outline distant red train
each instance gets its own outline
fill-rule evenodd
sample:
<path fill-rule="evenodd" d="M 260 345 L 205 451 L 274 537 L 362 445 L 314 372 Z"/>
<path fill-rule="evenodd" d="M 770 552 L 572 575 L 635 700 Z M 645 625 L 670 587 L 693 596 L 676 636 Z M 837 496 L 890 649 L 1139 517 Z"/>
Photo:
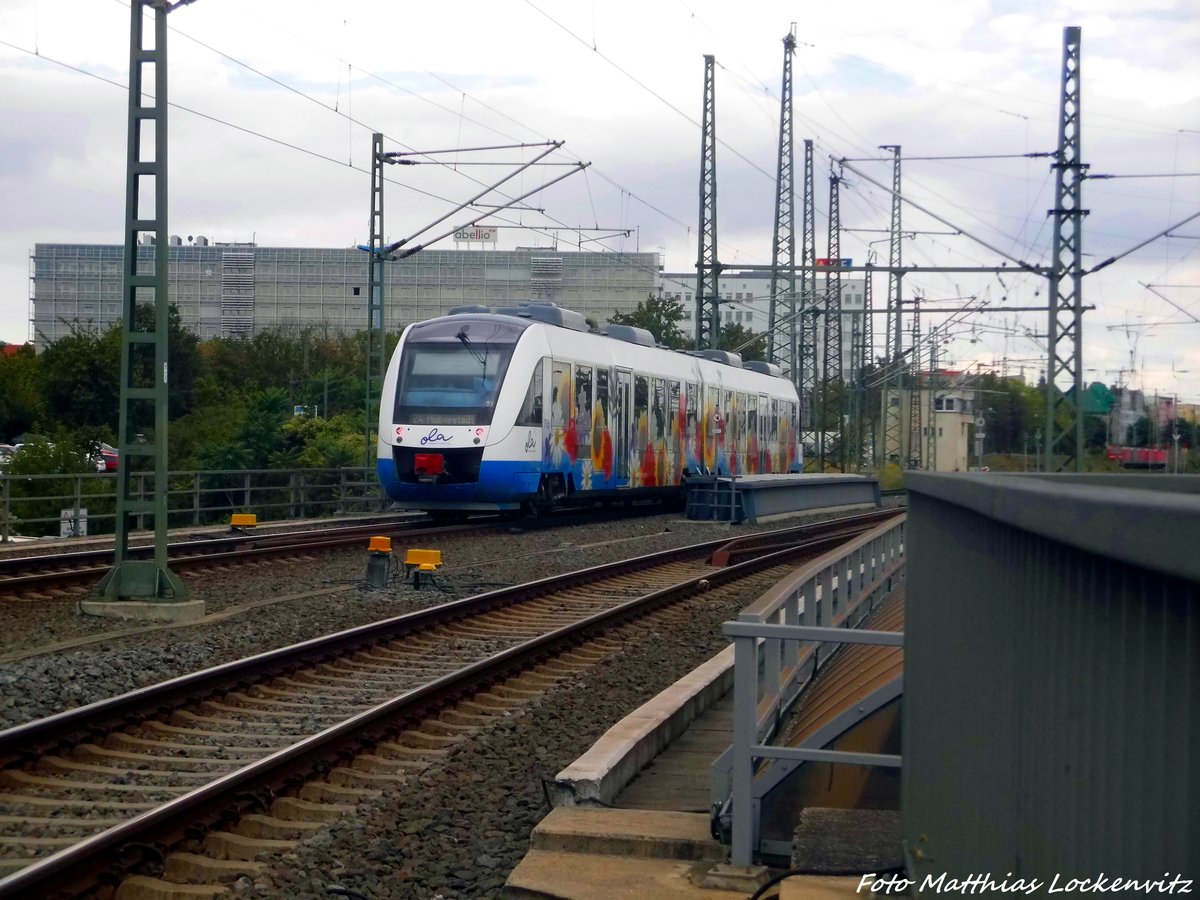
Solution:
<path fill-rule="evenodd" d="M 1168 453 L 1167 449 L 1121 447 L 1109 446 L 1106 451 L 1107 458 L 1118 462 L 1123 468 L 1146 468 L 1167 467 Z"/>

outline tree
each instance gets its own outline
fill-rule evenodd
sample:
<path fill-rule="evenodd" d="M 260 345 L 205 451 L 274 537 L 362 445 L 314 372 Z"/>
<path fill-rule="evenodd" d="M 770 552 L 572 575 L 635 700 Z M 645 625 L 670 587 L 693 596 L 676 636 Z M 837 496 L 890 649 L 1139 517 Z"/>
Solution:
<path fill-rule="evenodd" d="M 29 430 L 45 412 L 39 384 L 39 361 L 34 352 L 33 344 L 29 344 L 16 348 L 15 352 L 2 352 L 13 346 L 0 344 L 0 424 L 0 442 L 10 442 L 12 438 Z"/>
<path fill-rule="evenodd" d="M 1148 416 L 1142 416 L 1132 425 L 1127 428 L 1127 444 L 1132 447 L 1148 447 L 1153 443 L 1154 425 Z"/>
<path fill-rule="evenodd" d="M 1084 447 L 1092 449 L 1102 449 L 1107 446 L 1108 429 L 1106 420 L 1099 416 L 1089 414 L 1084 416 Z"/>
<path fill-rule="evenodd" d="M 72 324 L 70 334 L 47 347 L 40 357 L 40 384 L 45 403 L 59 425 L 72 430 L 85 426 L 106 427 L 114 434 L 117 430 L 120 404 L 120 370 L 124 326 L 118 322 L 101 334 Z M 184 327 L 176 307 L 169 308 L 168 329 L 169 416 L 176 419 L 192 408 L 193 387 L 199 365 L 198 338 Z M 158 376 L 154 358 L 154 344 L 134 344 L 131 361 L 131 387 L 150 387 Z M 138 308 L 134 323 L 134 331 L 147 331 L 153 326 L 154 312 L 153 306 L 143 305 Z M 133 432 L 153 428 L 147 404 L 134 404 Z"/>
<path fill-rule="evenodd" d="M 40 356 L 40 385 L 46 407 L 57 423 L 70 430 L 86 426 L 104 426 L 115 432 L 118 426 L 120 379 L 121 326 L 115 326 L 101 335 L 72 324 L 70 333 L 47 347 Z"/>
<path fill-rule="evenodd" d="M 649 295 L 646 300 L 638 304 L 632 313 L 615 312 L 609 319 L 610 324 L 628 325 L 643 328 L 650 332 L 658 343 L 672 349 L 684 349 L 687 345 L 687 340 L 677 324 L 687 317 L 681 301 Z"/>
<path fill-rule="evenodd" d="M 718 349 L 739 353 L 744 361 L 753 360 L 766 361 L 766 337 L 762 336 L 759 340 L 753 340 L 757 335 L 739 323 L 728 323 L 722 326 L 719 336 Z"/>

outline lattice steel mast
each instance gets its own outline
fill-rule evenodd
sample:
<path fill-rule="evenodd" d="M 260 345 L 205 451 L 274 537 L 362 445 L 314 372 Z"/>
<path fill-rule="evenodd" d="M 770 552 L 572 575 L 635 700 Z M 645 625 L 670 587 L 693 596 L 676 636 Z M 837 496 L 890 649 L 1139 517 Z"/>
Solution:
<path fill-rule="evenodd" d="M 371 205 L 368 273 L 367 326 L 365 398 L 365 467 L 370 467 L 373 438 L 377 435 L 378 403 L 388 362 L 386 351 L 386 321 L 384 313 L 384 271 L 383 267 L 384 215 L 383 167 L 385 162 L 382 133 L 374 133 L 372 139 Z"/>
<path fill-rule="evenodd" d="M 859 329 L 860 351 L 857 363 L 855 388 L 857 435 L 855 447 L 860 456 L 856 462 L 856 469 L 871 465 L 874 459 L 875 445 L 873 430 L 869 429 L 870 417 L 868 413 L 868 372 L 874 360 L 873 353 L 873 297 L 871 271 L 864 272 L 861 322 Z"/>
<path fill-rule="evenodd" d="M 717 259 L 717 187 L 716 164 L 715 59 L 714 55 L 705 55 L 700 176 L 696 311 L 696 349 L 719 347 L 720 321 L 718 283 L 721 266 Z"/>
<path fill-rule="evenodd" d="M 796 366 L 797 325 L 796 320 L 794 206 L 794 168 L 792 98 L 792 58 L 795 48 L 795 24 L 784 40 L 784 57 L 774 229 L 770 302 L 768 312 L 769 358 L 780 364 L 786 377 L 798 383 L 800 379 Z"/>
<path fill-rule="evenodd" d="M 804 142 L 805 149 L 801 248 L 800 331 L 798 367 L 801 376 L 798 384 L 802 410 L 802 426 L 811 432 L 816 430 L 816 403 L 818 343 L 815 263 L 815 200 L 814 177 L 814 142 L 807 138 Z"/>
<path fill-rule="evenodd" d="M 1082 269 L 1082 220 L 1088 211 L 1082 208 L 1082 185 L 1088 167 L 1081 162 L 1081 87 L 1080 64 L 1081 30 L 1077 25 L 1064 28 L 1058 151 L 1054 160 L 1056 202 L 1053 211 L 1053 258 L 1049 280 L 1048 370 L 1046 380 L 1045 471 L 1082 470 L 1083 462 Z M 1060 390 L 1057 383 L 1061 377 L 1071 383 L 1068 391 Z"/>
<path fill-rule="evenodd" d="M 902 275 L 897 269 L 902 265 L 901 228 L 901 145 L 881 145 L 880 149 L 891 150 L 894 158 L 893 167 L 891 220 L 889 234 L 889 268 L 885 345 L 885 364 L 891 369 L 882 392 L 882 415 L 881 466 L 894 458 L 903 468 L 902 449 L 903 415 L 901 405 L 903 379 L 901 362 L 902 348 L 902 316 L 901 311 Z"/>
<path fill-rule="evenodd" d="M 926 408 L 928 422 L 923 460 L 925 469 L 933 471 L 937 469 L 937 403 L 939 342 L 938 327 L 931 328 L 929 358 L 929 374 L 927 384 L 928 394 Z"/>
<path fill-rule="evenodd" d="M 908 459 L 906 468 L 923 468 L 922 443 L 924 436 L 922 432 L 922 406 L 920 394 L 920 368 L 921 352 L 920 307 L 921 299 L 919 295 L 912 300 L 911 369 L 907 434 Z"/>
<path fill-rule="evenodd" d="M 134 0 L 131 6 L 130 71 L 128 98 L 127 186 L 124 232 L 123 320 L 118 444 L 120 455 L 116 490 L 114 566 L 91 592 L 93 601 L 141 600 L 178 603 L 185 599 L 188 591 L 168 567 L 168 468 L 169 376 L 168 359 L 169 311 L 168 284 L 168 113 L 167 15 L 173 5 L 162 0 Z M 129 559 L 129 535 L 135 519 L 150 515 L 154 521 L 154 560 Z M 146 233 L 154 234 L 154 249 L 148 272 L 139 262 L 139 236 Z M 153 48 L 145 47 L 144 14 L 148 7 L 155 11 Z M 153 197 L 153 214 L 143 215 L 142 197 Z M 146 89 L 146 66 L 153 72 L 153 98 Z M 142 307 L 153 309 L 153 324 L 137 314 Z"/>
<path fill-rule="evenodd" d="M 823 307 L 824 313 L 823 366 L 821 387 L 820 430 L 820 441 L 817 449 L 818 471 L 823 471 L 827 462 L 841 471 L 845 470 L 844 455 L 845 449 L 843 411 L 844 386 L 841 379 L 842 363 L 840 225 L 840 175 L 831 171 L 830 177 L 828 253 L 829 263 L 826 276 L 826 289 Z M 831 427 L 832 437 L 827 436 Z"/>

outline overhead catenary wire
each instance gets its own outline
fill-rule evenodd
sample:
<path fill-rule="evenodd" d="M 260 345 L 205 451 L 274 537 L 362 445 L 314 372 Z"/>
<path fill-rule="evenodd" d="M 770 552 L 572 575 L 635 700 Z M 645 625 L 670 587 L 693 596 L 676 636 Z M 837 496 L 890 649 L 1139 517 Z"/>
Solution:
<path fill-rule="evenodd" d="M 216 122 L 220 122 L 243 131 L 246 133 L 261 137 L 283 146 L 309 154 L 315 158 L 328 160 L 331 159 L 323 154 L 313 152 L 297 145 L 287 141 L 283 141 L 261 134 L 250 129 L 243 128 L 240 126 L 236 126 L 231 123 L 226 123 L 222 120 L 214 116 L 209 116 L 205 114 L 196 112 L 195 110 L 187 110 Z M 416 193 L 438 199 L 444 202 L 452 202 L 443 197 L 440 197 L 435 193 L 420 190 L 408 184 L 401 183 L 404 188 L 408 191 L 412 191 Z M 625 188 L 618 186 L 616 182 L 611 179 L 606 177 L 602 172 L 597 172 L 598 175 L 624 192 Z M 670 216 L 664 211 L 654 206 L 653 204 L 645 203 L 650 208 L 662 215 Z M 690 226 L 672 217 L 673 221 L 682 227 L 690 230 Z M 630 196 L 644 203 L 643 199 L 638 197 L 629 191 Z M 405 88 L 401 88 L 415 96 L 420 96 Z M 389 179 L 389 184 L 395 184 L 400 183 Z M 461 116 L 461 110 L 452 111 Z M 357 171 L 364 171 L 364 170 L 356 168 Z M 683 282 L 675 282 L 681 284 L 686 284 Z M 356 167 L 350 166 L 352 168 Z"/>

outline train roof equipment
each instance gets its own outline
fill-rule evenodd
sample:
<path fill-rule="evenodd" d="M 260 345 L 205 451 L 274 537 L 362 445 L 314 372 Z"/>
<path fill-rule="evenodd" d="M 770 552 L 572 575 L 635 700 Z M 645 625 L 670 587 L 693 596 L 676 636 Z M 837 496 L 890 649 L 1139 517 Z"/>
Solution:
<path fill-rule="evenodd" d="M 775 377 L 782 377 L 782 368 L 777 364 L 756 360 L 744 361 L 742 367 L 747 370 Z"/>
<path fill-rule="evenodd" d="M 559 307 L 554 302 L 532 301 L 528 303 L 522 303 L 515 307 L 504 307 L 494 310 L 496 314 L 520 317 L 588 334 L 590 329 L 584 316 L 577 312 Z"/>
<path fill-rule="evenodd" d="M 705 349 L 696 351 L 687 351 L 689 355 L 695 356 L 732 367 L 737 368 L 745 368 L 740 355 L 734 352 L 714 349 Z"/>
<path fill-rule="evenodd" d="M 610 324 L 600 332 L 603 335 L 618 340 L 652 348 L 658 346 L 653 336 L 648 330 L 634 326 L 619 324 Z"/>

